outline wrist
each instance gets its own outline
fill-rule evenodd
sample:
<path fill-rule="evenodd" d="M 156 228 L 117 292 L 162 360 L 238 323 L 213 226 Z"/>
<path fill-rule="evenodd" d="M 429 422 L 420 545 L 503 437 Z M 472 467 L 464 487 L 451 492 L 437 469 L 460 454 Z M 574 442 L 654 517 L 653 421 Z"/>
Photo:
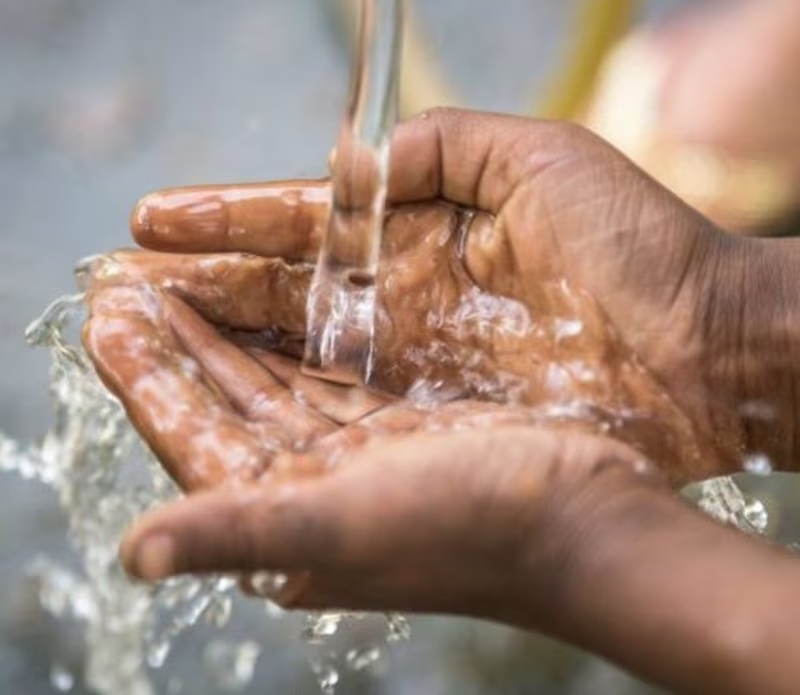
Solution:
<path fill-rule="evenodd" d="M 677 692 L 732 695 L 755 692 L 793 693 L 800 673 L 794 653 L 794 631 L 798 616 L 788 607 L 800 576 L 794 557 L 709 520 L 656 485 L 637 482 L 619 471 L 584 493 L 583 504 L 566 504 L 561 520 L 552 527 L 553 541 L 561 544 L 560 562 L 550 567 L 551 582 L 531 581 L 521 602 L 529 607 L 536 592 L 544 591 L 545 608 L 536 600 L 537 621 L 514 620 L 519 626 L 536 628 L 607 658 L 641 676 Z"/>
<path fill-rule="evenodd" d="M 582 575 L 587 558 L 602 550 L 604 545 L 593 542 L 597 531 L 606 527 L 608 519 L 618 514 L 617 510 L 643 507 L 638 501 L 647 491 L 670 497 L 670 489 L 667 479 L 659 469 L 642 458 L 638 452 L 613 440 L 594 437 L 571 438 L 568 433 L 563 442 L 563 452 L 561 460 L 548 476 L 546 491 L 538 501 L 537 525 L 520 552 L 520 566 L 514 574 L 522 580 L 508 596 L 507 613 L 499 618 L 524 627 L 559 635 L 573 600 L 573 577 Z"/>
<path fill-rule="evenodd" d="M 710 275 L 703 312 L 705 316 L 702 364 L 708 392 L 711 396 L 709 407 L 717 413 L 713 431 L 726 433 L 728 438 L 737 442 L 738 456 L 731 462 L 736 468 L 749 453 L 767 454 L 775 469 L 791 469 L 797 467 L 799 429 L 797 395 L 800 390 L 800 241 L 753 239 L 729 237 L 723 242 L 716 272 Z"/>

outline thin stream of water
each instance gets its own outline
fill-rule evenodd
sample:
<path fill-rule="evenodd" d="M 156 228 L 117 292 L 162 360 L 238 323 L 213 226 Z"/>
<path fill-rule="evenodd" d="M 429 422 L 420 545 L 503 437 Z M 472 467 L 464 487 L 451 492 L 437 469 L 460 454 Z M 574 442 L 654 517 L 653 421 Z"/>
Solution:
<path fill-rule="evenodd" d="M 376 290 L 375 285 L 384 220 L 390 152 L 389 140 L 398 117 L 399 79 L 403 21 L 403 0 L 362 0 L 358 43 L 354 58 L 349 104 L 338 137 L 332 183 L 331 213 L 316 267 L 307 307 L 308 314 L 304 369 L 309 373 L 328 380 L 348 384 L 366 384 L 372 368 Z"/>

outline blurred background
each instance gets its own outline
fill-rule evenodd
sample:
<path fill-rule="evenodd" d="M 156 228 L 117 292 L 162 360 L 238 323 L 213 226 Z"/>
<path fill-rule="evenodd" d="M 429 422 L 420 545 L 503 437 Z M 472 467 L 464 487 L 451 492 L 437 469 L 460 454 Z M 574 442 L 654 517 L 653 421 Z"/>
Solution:
<path fill-rule="evenodd" d="M 136 198 L 157 187 L 207 182 L 227 182 L 323 175 L 346 97 L 349 62 L 348 13 L 335 0 L 0 0 L 0 365 L 0 431 L 26 442 L 39 438 L 48 427 L 47 355 L 25 347 L 23 329 L 54 297 L 72 291 L 71 267 L 80 257 L 129 243 L 126 220 Z M 503 112 L 572 116 L 598 129 L 725 227 L 750 233 L 792 232 L 794 168 L 772 155 L 792 151 L 785 143 L 741 148 L 737 139 L 721 143 L 661 126 L 658 103 L 672 57 L 690 52 L 689 32 L 664 17 L 689 1 L 521 0 L 421 0 L 414 3 L 413 62 L 406 77 L 406 110 L 443 101 Z M 391 651 L 379 677 L 364 673 L 346 676 L 338 693 L 642 694 L 650 691 L 613 668 L 542 639 L 464 620 L 414 619 L 412 641 Z M 0 691 L 16 695 L 42 695 L 58 690 L 85 693 L 80 680 L 82 648 L 80 632 L 43 614 L 24 568 L 36 554 L 70 555 L 63 517 L 50 493 L 11 474 L 0 476 Z M 298 624 L 250 620 L 246 630 L 257 635 L 261 651 L 253 684 L 213 683 L 199 665 L 206 636 L 186 635 L 156 680 L 162 693 L 316 693 L 319 687 L 306 665 Z"/>

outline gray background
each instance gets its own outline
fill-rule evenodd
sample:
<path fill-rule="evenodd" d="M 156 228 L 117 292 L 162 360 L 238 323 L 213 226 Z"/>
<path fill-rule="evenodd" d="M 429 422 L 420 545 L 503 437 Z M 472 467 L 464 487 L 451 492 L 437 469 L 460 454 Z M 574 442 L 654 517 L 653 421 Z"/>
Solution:
<path fill-rule="evenodd" d="M 72 290 L 71 267 L 78 257 L 128 243 L 127 217 L 134 201 L 149 190 L 168 185 L 322 175 L 344 102 L 348 65 L 347 50 L 327 0 L 0 0 L 0 365 L 0 430 L 27 441 L 43 434 L 50 419 L 46 391 L 47 355 L 29 350 L 22 339 L 23 328 L 54 297 Z M 641 692 L 621 674 L 534 637 L 460 621 L 416 619 L 414 640 L 391 655 L 384 679 L 353 678 L 340 692 L 387 693 L 610 693 Z M 428 35 L 455 83 L 473 108 L 525 112 L 555 57 L 569 45 L 571 1 L 558 0 L 418 0 Z M 24 564 L 37 552 L 68 553 L 62 518 L 50 494 L 9 474 L 0 478 L 0 693 L 33 695 L 51 692 L 47 673 L 54 658 L 79 666 L 80 640 L 39 612 L 31 585 L 23 580 Z M 303 653 L 293 626 L 263 634 L 265 649 L 251 693 L 315 693 L 315 684 L 302 662 Z M 189 677 L 192 693 L 212 692 L 197 672 L 198 646 L 190 639 L 181 644 L 166 671 Z M 676 3 L 651 2 L 651 13 Z"/>

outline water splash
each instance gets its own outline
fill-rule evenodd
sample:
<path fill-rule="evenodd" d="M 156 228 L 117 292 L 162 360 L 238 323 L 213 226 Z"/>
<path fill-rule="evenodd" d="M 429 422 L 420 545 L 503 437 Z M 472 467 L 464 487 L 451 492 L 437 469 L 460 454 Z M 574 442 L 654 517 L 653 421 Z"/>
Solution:
<path fill-rule="evenodd" d="M 256 664 L 261 652 L 261 648 L 256 642 L 249 640 L 240 643 L 236 643 L 219 640 L 213 640 L 206 645 L 203 656 L 205 666 L 213 682 L 219 690 L 227 692 L 237 692 L 243 690 L 252 680 Z"/>
<path fill-rule="evenodd" d="M 56 692 L 69 692 L 74 688 L 75 682 L 75 676 L 68 668 L 60 664 L 55 664 L 51 667 L 50 676 L 50 681 L 51 685 Z"/>
<path fill-rule="evenodd" d="M 733 478 L 729 477 L 723 477 L 700 483 L 700 497 L 698 503 L 700 509 L 722 523 L 730 525 L 752 535 L 765 535 L 769 528 L 770 517 L 766 506 L 761 500 L 750 498 L 744 494 Z"/>
<path fill-rule="evenodd" d="M 40 446 L 24 446 L 0 434 L 0 468 L 54 489 L 67 516 L 70 538 L 81 559 L 81 571 L 74 571 L 42 556 L 30 562 L 29 573 L 38 581 L 40 604 L 55 617 L 77 619 L 85 628 L 86 647 L 85 684 L 98 695 L 156 695 L 151 670 L 165 667 L 175 640 L 194 625 L 205 624 L 223 630 L 231 616 L 235 580 L 228 577 L 180 577 L 152 586 L 130 580 L 119 563 L 118 546 L 125 528 L 147 509 L 179 496 L 178 490 L 130 424 L 119 401 L 104 388 L 82 348 L 71 343 L 68 331 L 84 319 L 84 294 L 77 294 L 54 301 L 25 333 L 31 345 L 49 350 L 51 356 L 50 385 L 55 422 Z M 204 662 L 213 682 L 222 692 L 241 690 L 250 682 L 261 650 L 254 640 L 227 641 L 222 631 L 206 648 Z M 320 646 L 337 631 L 344 615 L 314 615 L 308 616 L 306 630 Z M 77 683 L 75 674 L 54 663 L 50 676 L 54 689 L 67 693 Z M 396 641 L 394 624 L 404 619 L 390 617 L 384 638 L 363 648 L 380 652 L 384 644 Z M 324 693 L 332 693 L 341 671 L 331 666 L 318 676 Z M 282 611 L 268 602 L 264 620 L 280 618 Z M 179 678 L 169 679 L 168 693 L 182 693 L 183 685 Z M 362 665 L 356 659 L 351 671 Z"/>

